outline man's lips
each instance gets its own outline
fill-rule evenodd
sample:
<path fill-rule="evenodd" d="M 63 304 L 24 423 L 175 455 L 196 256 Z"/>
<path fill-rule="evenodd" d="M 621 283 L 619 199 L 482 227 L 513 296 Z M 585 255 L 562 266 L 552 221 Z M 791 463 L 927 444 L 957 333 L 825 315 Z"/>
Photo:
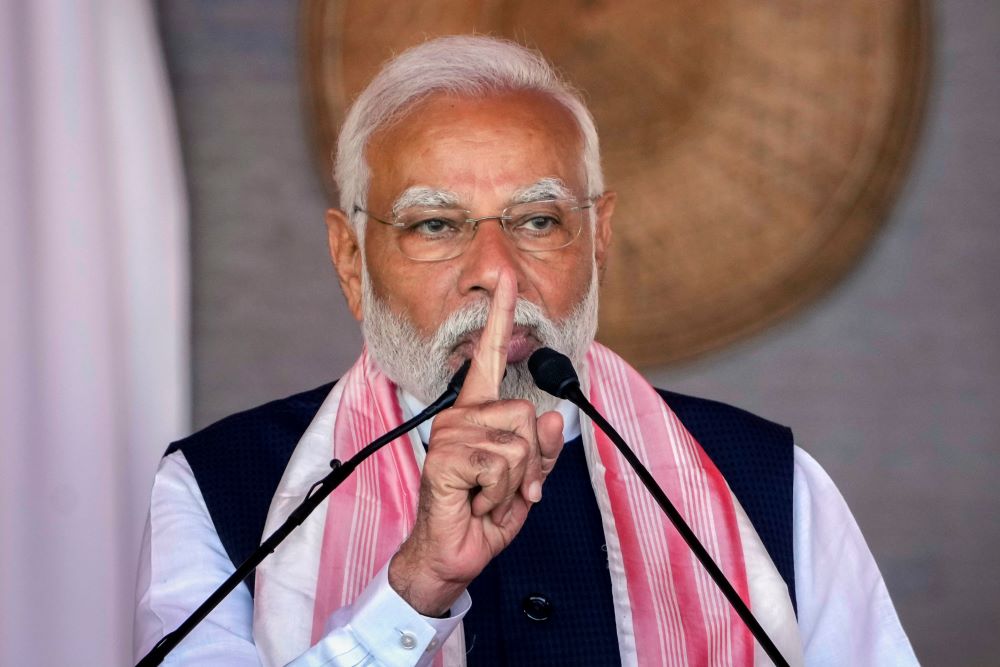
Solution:
<path fill-rule="evenodd" d="M 518 363 L 527 359 L 541 344 L 530 329 L 524 328 L 519 332 L 516 327 L 509 342 L 508 351 L 508 364 Z"/>
<path fill-rule="evenodd" d="M 541 344 L 530 327 L 517 324 L 513 329 L 508 345 L 507 363 L 512 364 L 520 362 L 528 358 Z M 452 354 L 465 358 L 470 358 L 482 334 L 482 329 L 470 333 L 463 337 L 453 349 Z"/>

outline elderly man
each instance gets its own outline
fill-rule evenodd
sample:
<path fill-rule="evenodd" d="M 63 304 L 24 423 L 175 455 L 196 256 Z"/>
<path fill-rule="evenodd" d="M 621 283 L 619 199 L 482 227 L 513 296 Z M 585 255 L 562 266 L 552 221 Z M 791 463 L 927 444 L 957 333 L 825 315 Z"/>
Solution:
<path fill-rule="evenodd" d="M 585 391 L 631 441 L 790 664 L 907 664 L 916 662 L 877 568 L 841 496 L 816 463 L 793 445 L 788 430 L 728 406 L 655 390 L 612 352 L 596 344 L 597 286 L 607 259 L 616 196 L 603 188 L 596 129 L 581 100 L 538 55 L 513 44 L 483 37 L 451 37 L 427 42 L 390 61 L 354 103 L 340 135 L 336 171 L 342 206 L 326 215 L 331 255 L 350 308 L 362 325 L 366 346 L 355 366 L 337 383 L 235 415 L 169 448 L 155 479 L 138 591 L 135 647 L 140 654 L 183 619 L 297 505 L 334 457 L 344 459 L 436 398 L 464 359 L 473 363 L 457 403 L 412 437 L 395 442 L 364 464 L 263 566 L 178 647 L 169 660 L 182 664 L 284 665 L 431 664 L 766 664 L 762 651 L 611 445 L 576 409 L 537 390 L 525 368 L 528 355 L 543 344 L 566 353 L 584 376 Z"/>

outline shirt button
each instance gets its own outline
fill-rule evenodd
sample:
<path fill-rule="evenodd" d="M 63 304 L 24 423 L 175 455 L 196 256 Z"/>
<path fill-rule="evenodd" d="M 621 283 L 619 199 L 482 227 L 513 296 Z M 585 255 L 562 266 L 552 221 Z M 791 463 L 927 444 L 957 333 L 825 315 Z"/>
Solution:
<path fill-rule="evenodd" d="M 522 600 L 522 610 L 528 618 L 534 621 L 545 621 L 549 619 L 553 611 L 553 606 L 549 599 L 543 595 L 539 594 L 531 594 Z"/>
<path fill-rule="evenodd" d="M 400 641 L 401 647 L 407 650 L 411 650 L 416 647 L 417 643 L 417 638 L 413 633 L 407 632 L 401 632 Z"/>

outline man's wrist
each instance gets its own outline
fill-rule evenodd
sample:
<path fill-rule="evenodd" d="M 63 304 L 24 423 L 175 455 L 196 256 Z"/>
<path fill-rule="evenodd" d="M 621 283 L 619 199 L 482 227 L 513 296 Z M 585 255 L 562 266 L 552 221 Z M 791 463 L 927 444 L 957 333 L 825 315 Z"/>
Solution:
<path fill-rule="evenodd" d="M 390 561 L 387 574 L 390 587 L 419 614 L 431 618 L 445 619 L 450 616 L 451 607 L 467 587 L 467 583 L 445 581 L 429 575 L 423 567 L 401 550 L 394 555 Z"/>
<path fill-rule="evenodd" d="M 363 647 L 368 660 L 374 659 L 374 663 L 387 665 L 426 666 L 462 620 L 471 607 L 471 599 L 466 591 L 453 603 L 450 618 L 438 619 L 421 615 L 388 584 L 388 563 L 386 563 L 351 604 L 334 612 L 327 621 L 325 637 L 313 648 L 319 650 L 313 657 L 345 657 L 354 645 Z M 325 662 L 304 662 L 304 664 L 332 664 Z"/>

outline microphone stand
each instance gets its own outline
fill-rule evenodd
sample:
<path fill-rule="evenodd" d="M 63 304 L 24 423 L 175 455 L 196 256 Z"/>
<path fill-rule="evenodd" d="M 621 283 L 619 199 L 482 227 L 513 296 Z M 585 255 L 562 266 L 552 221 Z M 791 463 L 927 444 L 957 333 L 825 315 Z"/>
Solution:
<path fill-rule="evenodd" d="M 363 461 L 387 444 L 454 404 L 464 382 L 471 362 L 466 361 L 453 377 L 444 393 L 419 414 L 383 435 L 362 449 L 344 464 L 334 458 L 330 463 L 332 471 L 312 486 L 301 503 L 291 513 L 288 517 L 182 624 L 159 640 L 149 652 L 137 663 L 135 667 L 149 667 L 157 665 L 231 592 L 297 528 Z"/>
<path fill-rule="evenodd" d="M 529 369 L 538 387 L 551 394 L 570 401 L 576 405 L 610 438 L 622 455 L 628 462 L 697 558 L 771 660 L 779 667 L 788 667 L 788 663 L 719 567 L 651 474 L 609 422 L 599 413 L 582 392 L 577 374 L 568 357 L 548 348 L 539 348 L 529 359 Z"/>

